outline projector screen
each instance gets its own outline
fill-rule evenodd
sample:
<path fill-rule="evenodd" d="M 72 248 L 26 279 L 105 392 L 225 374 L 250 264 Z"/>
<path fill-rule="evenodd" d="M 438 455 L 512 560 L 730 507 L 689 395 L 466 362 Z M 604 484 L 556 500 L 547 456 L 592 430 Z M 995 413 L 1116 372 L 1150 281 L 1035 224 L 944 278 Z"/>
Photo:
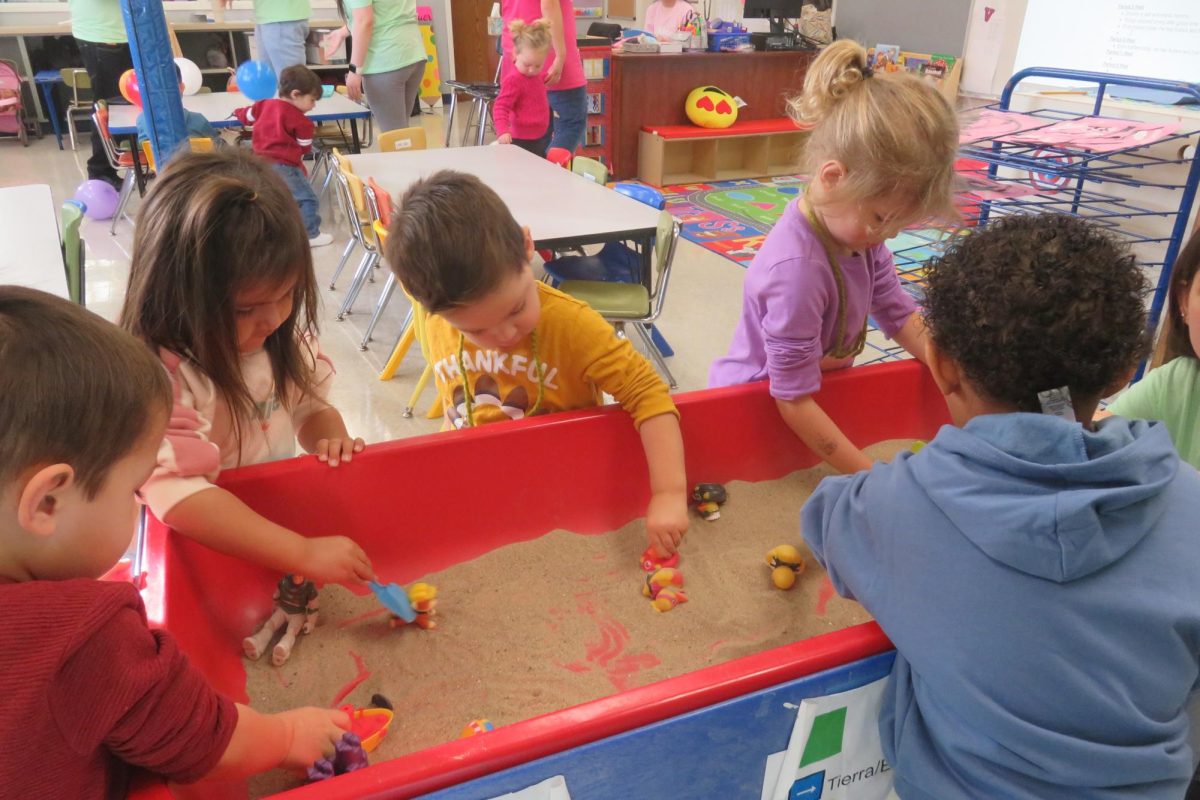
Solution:
<path fill-rule="evenodd" d="M 1054 67 L 1195 82 L 1200 82 L 1200 0 L 1028 0 L 1013 72 L 1032 66 Z"/>

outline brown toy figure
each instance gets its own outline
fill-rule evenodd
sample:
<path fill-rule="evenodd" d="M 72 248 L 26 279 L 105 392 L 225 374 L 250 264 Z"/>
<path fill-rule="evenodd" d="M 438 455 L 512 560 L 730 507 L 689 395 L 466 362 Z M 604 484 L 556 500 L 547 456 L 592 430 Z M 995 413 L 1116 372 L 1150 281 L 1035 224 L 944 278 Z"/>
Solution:
<path fill-rule="evenodd" d="M 279 629 L 284 627 L 284 633 L 272 651 L 272 663 L 279 667 L 288 660 L 297 635 L 311 633 L 316 624 L 318 615 L 318 593 L 314 583 L 297 574 L 288 574 L 281 579 L 273 596 L 275 607 L 273 613 L 253 636 L 246 637 L 243 641 L 243 649 L 246 656 L 252 660 L 258 660 Z"/>
<path fill-rule="evenodd" d="M 702 483 L 695 486 L 692 494 L 692 498 L 697 510 L 706 521 L 714 521 L 720 518 L 719 508 L 727 501 L 727 494 L 723 485 L 712 483 Z"/>

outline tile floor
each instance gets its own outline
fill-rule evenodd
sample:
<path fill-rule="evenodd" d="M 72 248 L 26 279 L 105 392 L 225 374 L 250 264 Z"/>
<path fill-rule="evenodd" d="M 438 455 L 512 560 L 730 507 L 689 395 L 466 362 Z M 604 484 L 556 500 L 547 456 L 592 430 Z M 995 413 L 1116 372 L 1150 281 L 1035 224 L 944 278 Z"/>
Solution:
<path fill-rule="evenodd" d="M 323 229 L 335 235 L 334 244 L 314 251 L 318 279 L 323 288 L 323 308 L 320 321 L 323 348 L 330 354 L 339 372 L 331 400 L 341 410 L 351 431 L 371 443 L 436 431 L 441 423 L 424 419 L 423 413 L 434 400 L 433 387 L 426 389 L 416 418 L 405 420 L 401 414 L 424 366 L 418 349 L 413 347 L 392 381 L 380 382 L 377 375 L 386 361 L 407 309 L 403 298 L 393 299 L 375 332 L 374 340 L 366 351 L 359 351 L 359 341 L 387 274 L 382 269 L 358 298 L 352 314 L 340 323 L 335 317 L 354 264 L 344 271 L 335 290 L 326 288 L 348 237 L 344 219 L 330 205 L 331 191 L 322 203 Z M 740 313 L 743 268 L 692 243 L 680 241 L 660 329 L 677 352 L 668 362 L 682 391 L 704 388 L 710 362 L 725 351 Z M 80 149 L 59 151 L 51 135 L 25 148 L 13 141 L 0 141 L 0 186 L 48 182 L 56 203 L 69 199 L 86 174 L 85 164 L 90 148 L 85 134 Z M 127 220 L 118 224 L 116 236 L 109 235 L 109 222 L 85 220 L 82 232 L 87 245 L 86 294 L 89 309 L 114 320 L 123 301 L 128 275 L 133 227 Z M 442 110 L 421 116 L 432 146 L 440 146 L 443 138 Z M 136 214 L 137 198 L 131 204 Z"/>

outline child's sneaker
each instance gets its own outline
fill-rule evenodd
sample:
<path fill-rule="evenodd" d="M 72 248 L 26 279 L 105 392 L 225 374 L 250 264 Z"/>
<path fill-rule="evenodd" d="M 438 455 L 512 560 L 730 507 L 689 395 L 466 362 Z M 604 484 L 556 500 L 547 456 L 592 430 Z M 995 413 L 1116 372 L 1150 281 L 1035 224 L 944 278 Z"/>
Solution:
<path fill-rule="evenodd" d="M 310 247 L 314 248 L 326 246 L 332 243 L 333 239 L 332 235 L 328 233 L 321 233 L 315 237 L 308 239 Z"/>

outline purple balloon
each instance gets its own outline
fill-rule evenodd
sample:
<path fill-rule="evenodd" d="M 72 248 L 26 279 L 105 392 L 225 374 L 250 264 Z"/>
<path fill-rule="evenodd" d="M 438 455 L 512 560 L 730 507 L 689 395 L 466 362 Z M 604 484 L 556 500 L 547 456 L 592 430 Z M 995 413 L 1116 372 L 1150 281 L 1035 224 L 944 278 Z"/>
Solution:
<path fill-rule="evenodd" d="M 117 191 L 111 184 L 102 180 L 92 179 L 80 184 L 73 198 L 83 204 L 86 216 L 95 220 L 103 220 L 110 219 L 116 211 L 119 200 L 119 195 Z"/>

